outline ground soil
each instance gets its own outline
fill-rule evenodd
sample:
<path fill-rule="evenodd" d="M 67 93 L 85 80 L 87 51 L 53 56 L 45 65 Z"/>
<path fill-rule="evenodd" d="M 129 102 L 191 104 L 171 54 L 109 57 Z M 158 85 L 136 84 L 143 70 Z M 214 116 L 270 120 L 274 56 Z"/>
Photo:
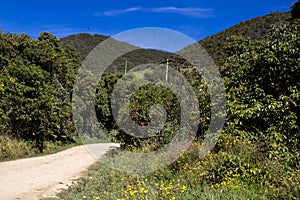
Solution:
<path fill-rule="evenodd" d="M 4 162 L 0 162 L 0 199 L 7 200 L 13 200 L 17 199 L 26 200 L 36 200 L 45 197 L 52 197 L 63 188 L 68 188 L 76 179 L 80 177 L 81 173 L 87 169 L 92 164 L 109 150 L 119 145 L 106 143 L 104 144 L 93 144 L 88 146 L 77 146 L 55 154 L 31 158 L 17 160 Z M 89 149 L 97 149 L 97 155 L 91 154 L 89 153 Z"/>

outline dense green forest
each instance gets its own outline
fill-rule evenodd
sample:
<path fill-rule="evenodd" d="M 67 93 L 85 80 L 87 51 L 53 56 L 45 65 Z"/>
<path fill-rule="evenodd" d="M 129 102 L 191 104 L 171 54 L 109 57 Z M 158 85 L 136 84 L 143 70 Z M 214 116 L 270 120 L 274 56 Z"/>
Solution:
<path fill-rule="evenodd" d="M 154 50 L 136 50 L 116 60 L 98 83 L 95 99 L 95 107 L 98 119 L 109 140 L 122 143 L 124 148 L 134 151 L 153 151 L 170 142 L 179 125 L 180 103 L 173 93 L 165 87 L 154 84 L 148 84 L 138 89 L 130 99 L 129 113 L 132 119 L 139 125 L 147 125 L 150 119 L 149 108 L 155 104 L 161 104 L 166 110 L 166 125 L 155 136 L 144 139 L 128 135 L 118 128 L 112 113 L 111 102 L 113 88 L 122 77 L 124 64 L 127 60 L 130 68 L 143 63 L 154 62 L 163 64 L 170 58 L 170 67 L 182 73 L 192 86 L 199 101 L 200 116 L 197 122 L 199 126 L 195 142 L 191 149 L 176 162 L 159 171 L 160 175 L 154 174 L 146 175 L 143 187 L 150 189 L 152 184 L 159 182 L 165 184 L 158 195 L 156 190 L 152 193 L 143 192 L 131 195 L 132 187 L 125 194 L 127 200 L 138 194 L 135 199 L 141 199 L 148 195 L 147 199 L 167 199 L 171 199 L 173 195 L 182 199 L 194 199 L 205 190 L 197 187 L 206 187 L 220 193 L 227 191 L 237 195 L 231 198 L 247 198 L 251 195 L 263 199 L 297 199 L 300 195 L 300 120 L 300 78 L 300 62 L 299 1 L 292 6 L 290 13 L 273 12 L 269 15 L 253 19 L 230 28 L 198 42 L 205 47 L 218 64 L 225 85 L 227 101 L 227 109 L 225 126 L 215 148 L 206 156 L 200 160 L 197 153 L 210 120 L 210 100 L 206 85 L 200 74 L 195 71 L 190 64 L 178 55 Z M 35 40 L 26 35 L 6 34 L 0 33 L 0 151 L 2 160 L 23 156 L 16 153 L 16 150 L 25 154 L 31 151 L 41 152 L 55 144 L 61 145 L 76 141 L 80 133 L 76 131 L 72 117 L 72 89 L 79 68 L 86 55 L 107 36 L 82 34 L 69 36 L 60 40 L 49 33 L 43 33 Z M 129 175 L 125 175 L 117 181 L 118 186 L 110 186 L 111 179 L 97 181 L 107 183 L 104 187 L 97 187 L 97 196 L 105 195 L 103 189 L 111 189 L 111 196 L 106 199 L 119 198 L 119 193 L 128 187 L 121 183 L 133 185 L 140 191 L 141 184 L 134 178 L 123 178 Z M 70 190 L 74 195 L 88 187 L 94 187 L 98 185 L 90 179 L 91 184 L 80 185 Z M 149 78 L 153 73 L 146 70 L 142 73 L 132 74 L 126 79 L 136 78 L 141 79 Z M 181 190 L 169 185 L 180 179 Z M 130 85 L 125 85 L 122 91 L 134 86 L 129 80 Z M 87 190 L 92 199 L 94 190 Z M 116 105 L 122 108 L 122 99 Z M 81 194 L 75 198 L 82 198 Z M 116 173 L 116 177 L 121 175 Z"/>
<path fill-rule="evenodd" d="M 0 97 L 0 129 L 1 159 L 22 155 L 22 151 L 33 151 L 36 147 L 41 153 L 46 148 L 48 143 L 62 143 L 73 142 L 76 138 L 71 111 L 71 92 L 77 71 L 80 65 L 79 54 L 70 48 L 63 48 L 60 43 L 59 39 L 49 33 L 44 33 L 40 34 L 37 40 L 31 39 L 28 35 L 6 34 L 0 33 Z M 20 141 L 20 146 L 16 144 L 9 140 L 14 141 Z M 28 150 L 26 146 L 34 148 Z M 14 143 L 18 146 L 13 146 Z"/>

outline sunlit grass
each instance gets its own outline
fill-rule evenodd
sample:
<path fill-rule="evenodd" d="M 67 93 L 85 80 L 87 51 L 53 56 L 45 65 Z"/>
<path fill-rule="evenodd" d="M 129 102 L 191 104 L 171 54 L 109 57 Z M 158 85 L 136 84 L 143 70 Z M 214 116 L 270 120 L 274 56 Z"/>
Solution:
<path fill-rule="evenodd" d="M 71 143 L 64 144 L 61 142 L 49 142 L 45 141 L 44 144 L 44 149 L 43 153 L 40 153 L 38 149 L 35 147 L 35 143 L 33 142 L 17 139 L 10 137 L 6 135 L 0 135 L 0 162 L 5 161 L 18 159 L 22 158 L 26 158 L 40 156 L 56 153 L 81 144 L 81 142 L 80 141 L 76 141 Z"/>
<path fill-rule="evenodd" d="M 213 174 L 208 174 L 206 170 L 210 162 L 217 157 L 224 153 L 214 155 L 210 154 L 201 160 L 197 156 L 197 151 L 198 147 L 196 143 L 190 150 L 171 165 L 151 173 L 140 175 L 138 174 L 134 175 L 109 168 L 98 162 L 92 166 L 76 184 L 58 195 L 58 199 L 105 199 L 109 200 L 113 199 L 117 200 L 134 199 L 138 200 L 169 199 L 257 199 L 267 199 L 265 190 L 258 185 L 245 183 L 240 177 L 242 175 L 238 173 L 231 176 L 226 176 L 219 182 L 213 180 Z"/>

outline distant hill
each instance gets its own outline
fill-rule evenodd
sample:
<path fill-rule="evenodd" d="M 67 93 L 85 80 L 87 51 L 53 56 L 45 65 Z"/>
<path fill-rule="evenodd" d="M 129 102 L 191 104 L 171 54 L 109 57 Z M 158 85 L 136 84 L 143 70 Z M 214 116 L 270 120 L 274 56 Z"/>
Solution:
<path fill-rule="evenodd" d="M 81 34 L 76 34 L 65 37 L 60 39 L 60 44 L 61 42 L 62 46 L 71 46 L 75 48 L 80 54 L 80 56 L 81 60 L 85 60 L 83 59 L 88 55 L 90 51 L 103 41 L 109 37 L 107 36 L 100 35 L 98 34 L 92 35 L 85 33 L 79 33 Z"/>
<path fill-rule="evenodd" d="M 209 53 L 216 63 L 220 63 L 221 59 L 227 57 L 224 49 L 227 37 L 235 35 L 242 36 L 257 40 L 263 39 L 268 32 L 270 31 L 273 24 L 277 24 L 284 23 L 291 18 L 291 13 L 283 13 L 278 11 L 261 17 L 257 17 L 240 23 L 211 36 L 207 37 L 199 42 L 207 51 Z M 111 67 L 111 71 L 123 72 L 126 59 L 128 63 L 128 70 L 138 65 L 148 63 L 165 63 L 167 59 L 171 59 L 170 66 L 178 68 L 187 67 L 190 65 L 182 59 L 178 55 L 158 50 L 141 49 L 129 53 L 117 59 Z M 109 37 L 97 34 L 93 35 L 85 33 L 81 33 L 68 36 L 60 39 L 61 44 L 64 46 L 73 46 L 80 54 L 81 61 L 83 60 L 94 47 Z"/>
<path fill-rule="evenodd" d="M 272 24 L 279 24 L 284 23 L 291 18 L 290 13 L 282 12 L 277 11 L 267 15 L 261 17 L 257 17 L 244 22 L 242 22 L 229 28 L 222 31 L 214 35 L 207 37 L 204 39 L 199 41 L 203 48 L 205 48 L 212 57 L 217 63 L 223 58 L 226 57 L 224 50 L 226 39 L 227 38 L 234 35 L 248 37 L 252 39 L 259 40 L 264 38 L 265 36 L 271 29 Z"/>
<path fill-rule="evenodd" d="M 190 66 L 186 61 L 179 56 L 175 54 L 167 52 L 157 50 L 149 49 L 140 49 L 130 52 L 115 60 L 113 64 L 110 67 L 109 71 L 114 72 L 123 73 L 126 60 L 128 64 L 128 69 L 134 68 L 134 67 L 142 64 L 151 63 L 166 63 L 167 59 L 169 59 L 170 66 L 173 67 L 180 68 Z M 70 46 L 76 49 L 80 54 L 81 61 L 83 61 L 90 51 L 103 41 L 109 37 L 101 35 L 96 34 L 94 35 L 83 33 L 79 34 L 75 34 L 60 39 L 61 44 L 64 46 Z"/>

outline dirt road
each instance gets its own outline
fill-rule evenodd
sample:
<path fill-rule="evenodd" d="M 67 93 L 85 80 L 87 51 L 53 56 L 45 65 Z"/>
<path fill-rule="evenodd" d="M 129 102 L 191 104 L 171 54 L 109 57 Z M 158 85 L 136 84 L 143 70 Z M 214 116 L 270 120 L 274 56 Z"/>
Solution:
<path fill-rule="evenodd" d="M 7 200 L 13 200 L 17 199 L 26 200 L 36 200 L 41 198 L 54 196 L 62 188 L 67 188 L 75 179 L 79 177 L 81 172 L 85 170 L 97 160 L 94 155 L 89 154 L 85 146 L 78 146 L 55 154 L 39 157 L 3 162 L 0 163 L 0 199 Z M 88 147 L 97 149 L 97 159 L 110 149 L 115 148 L 118 144 L 93 144 Z"/>

